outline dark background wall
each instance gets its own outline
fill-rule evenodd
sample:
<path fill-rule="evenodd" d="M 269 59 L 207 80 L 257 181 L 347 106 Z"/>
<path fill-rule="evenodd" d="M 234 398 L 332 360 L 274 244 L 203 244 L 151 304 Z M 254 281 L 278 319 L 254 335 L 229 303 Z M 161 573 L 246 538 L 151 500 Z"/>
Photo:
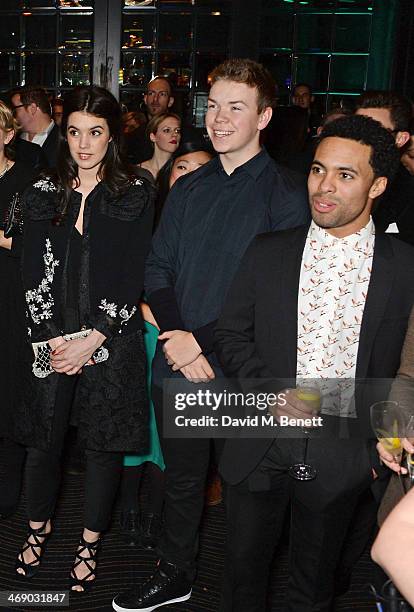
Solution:
<path fill-rule="evenodd" d="M 405 94 L 414 100 L 414 2 L 411 0 L 400 0 L 398 8 L 398 18 L 396 26 L 395 48 L 392 79 L 392 83 L 395 89 Z"/>
<path fill-rule="evenodd" d="M 278 83 L 280 104 L 289 103 L 292 86 L 295 82 L 306 81 L 312 85 L 321 109 L 351 102 L 364 89 L 393 87 L 414 98 L 414 0 L 150 0 L 4 0 L 0 0 L 0 93 L 18 84 L 40 84 L 56 95 L 62 95 L 74 85 L 93 82 L 110 88 L 128 107 L 139 106 L 146 83 L 153 74 L 169 74 L 184 105 L 202 120 L 210 70 L 226 57 L 249 57 L 260 61 L 269 68 Z"/>

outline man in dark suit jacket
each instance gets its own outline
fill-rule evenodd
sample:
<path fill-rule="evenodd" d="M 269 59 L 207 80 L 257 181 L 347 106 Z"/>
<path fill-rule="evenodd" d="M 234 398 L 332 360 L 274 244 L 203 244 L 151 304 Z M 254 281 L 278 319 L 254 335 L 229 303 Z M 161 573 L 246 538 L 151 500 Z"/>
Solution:
<path fill-rule="evenodd" d="M 408 319 L 414 300 L 414 252 L 411 247 L 383 234 L 376 235 L 370 214 L 374 199 L 380 196 L 398 166 L 398 155 L 391 135 L 372 119 L 354 116 L 336 120 L 325 128 L 318 145 L 308 182 L 310 204 L 313 221 L 310 226 L 259 236 L 248 249 L 230 290 L 216 329 L 216 349 L 226 375 L 239 379 L 245 391 L 257 385 L 257 379 L 288 379 L 325 378 L 350 380 L 394 377 L 397 371 Z M 286 609 L 290 612 L 327 612 L 332 610 L 335 572 L 346 533 L 359 498 L 372 485 L 380 467 L 374 443 L 361 439 L 309 438 L 306 460 L 316 469 L 316 478 L 307 482 L 290 479 L 288 468 L 303 461 L 306 441 L 302 439 L 277 437 L 270 439 L 231 439 L 226 442 L 220 469 L 227 484 L 228 536 L 222 607 L 223 612 L 263 612 L 266 608 L 266 592 L 270 562 L 282 528 L 285 511 L 290 500 L 292 509 L 290 567 Z M 270 409 L 276 418 L 283 416 L 295 418 L 312 416 L 311 407 L 293 392 L 286 396 L 287 402 Z M 364 385 L 359 395 L 356 384 L 356 408 L 359 419 L 346 419 L 351 423 L 369 419 L 369 399 Z M 284 387 L 273 387 L 263 380 L 265 390 L 282 391 Z"/>
<path fill-rule="evenodd" d="M 40 171 L 49 167 L 49 165 L 45 154 L 42 148 L 38 145 L 29 141 L 17 138 L 13 144 L 13 147 L 15 151 L 15 159 L 26 163 L 37 171 Z"/>
<path fill-rule="evenodd" d="M 377 230 L 394 234 L 400 239 L 414 246 L 414 217 L 413 212 L 414 178 L 401 162 L 395 176 L 382 198 L 380 198 L 373 210 L 373 218 Z M 409 99 L 396 92 L 390 91 L 365 91 L 357 101 L 355 113 L 373 118 L 378 121 L 394 135 L 396 145 L 401 155 L 406 150 L 410 137 L 410 124 L 412 120 L 412 105 Z"/>

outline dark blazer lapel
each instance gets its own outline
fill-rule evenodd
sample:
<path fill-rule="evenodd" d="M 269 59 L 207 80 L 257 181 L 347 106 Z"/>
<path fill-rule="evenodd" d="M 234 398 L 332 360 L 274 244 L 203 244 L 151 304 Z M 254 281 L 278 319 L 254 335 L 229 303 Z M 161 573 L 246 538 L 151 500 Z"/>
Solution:
<path fill-rule="evenodd" d="M 283 251 L 283 255 L 281 280 L 282 284 L 281 291 L 281 303 L 279 308 L 282 310 L 281 326 L 279 322 L 279 329 L 283 335 L 286 352 L 282 358 L 287 360 L 288 366 L 288 371 L 292 373 L 292 377 L 296 377 L 297 363 L 297 312 L 299 285 L 302 257 L 308 232 L 308 227 L 299 229 L 295 240 L 292 241 L 292 245 Z"/>
<path fill-rule="evenodd" d="M 56 157 L 58 144 L 59 134 L 59 127 L 55 124 L 50 132 L 47 137 L 42 147 L 43 150 L 48 159 L 50 165 L 51 163 L 51 159 Z M 55 158 L 53 166 L 55 165 L 56 161 Z"/>
<path fill-rule="evenodd" d="M 384 234 L 378 233 L 375 238 L 375 242 L 372 269 L 364 311 L 361 325 L 356 370 L 356 377 L 360 379 L 366 377 L 367 373 L 372 349 L 377 331 L 383 317 L 389 300 L 393 282 L 394 271 L 393 262 L 393 252 L 390 239 Z"/>

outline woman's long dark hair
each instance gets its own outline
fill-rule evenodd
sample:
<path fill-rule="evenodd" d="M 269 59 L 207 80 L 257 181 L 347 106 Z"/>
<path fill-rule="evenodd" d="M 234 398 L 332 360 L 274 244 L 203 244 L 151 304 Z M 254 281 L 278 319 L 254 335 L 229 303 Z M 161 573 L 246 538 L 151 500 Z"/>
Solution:
<path fill-rule="evenodd" d="M 133 173 L 123 159 L 122 150 L 122 115 L 121 108 L 115 97 L 106 89 L 94 86 L 80 86 L 75 88 L 65 96 L 56 169 L 56 179 L 59 186 L 59 208 L 58 212 L 60 220 L 65 216 L 74 184 L 79 186 L 78 166 L 71 156 L 66 136 L 69 115 L 75 112 L 84 112 L 106 119 L 112 140 L 108 143 L 108 148 L 97 174 L 98 178 L 104 181 L 111 192 L 119 196 L 125 191 Z"/>

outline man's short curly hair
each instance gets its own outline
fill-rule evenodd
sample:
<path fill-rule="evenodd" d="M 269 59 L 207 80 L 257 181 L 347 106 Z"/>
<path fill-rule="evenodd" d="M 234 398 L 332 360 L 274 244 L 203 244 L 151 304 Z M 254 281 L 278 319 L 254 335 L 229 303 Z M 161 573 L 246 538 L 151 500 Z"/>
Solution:
<path fill-rule="evenodd" d="M 371 154 L 369 162 L 373 170 L 375 178 L 383 176 L 390 180 L 394 177 L 398 169 L 400 161 L 400 155 L 394 139 L 393 135 L 378 122 L 369 117 L 360 115 L 353 115 L 346 117 L 341 117 L 327 124 L 320 135 L 317 142 L 318 144 L 328 137 L 336 137 L 355 141 L 371 147 Z"/>

